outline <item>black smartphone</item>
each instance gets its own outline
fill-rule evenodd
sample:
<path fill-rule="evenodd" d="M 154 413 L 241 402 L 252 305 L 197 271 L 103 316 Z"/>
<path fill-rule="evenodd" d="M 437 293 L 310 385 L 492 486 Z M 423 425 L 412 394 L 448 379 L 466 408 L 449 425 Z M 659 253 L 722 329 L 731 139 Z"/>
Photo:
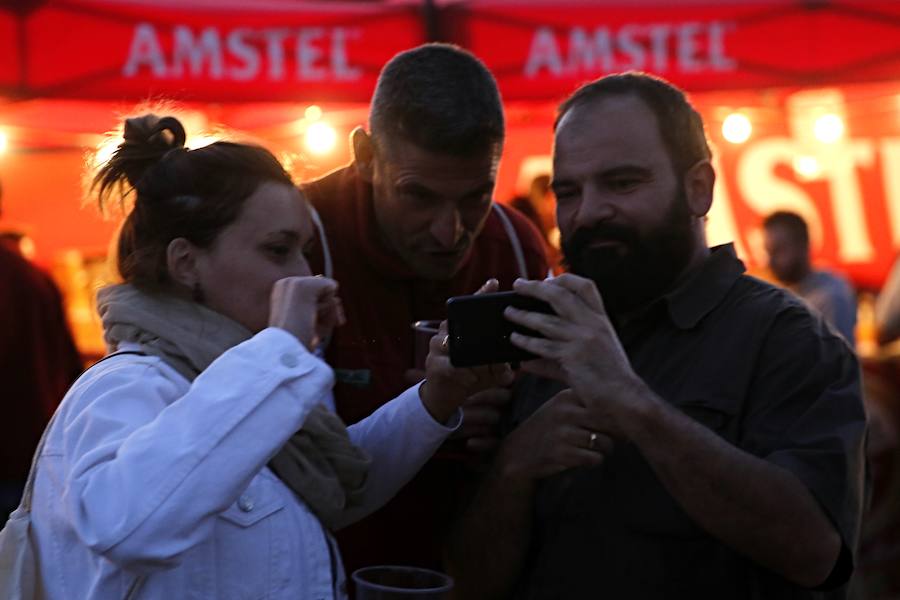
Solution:
<path fill-rule="evenodd" d="M 517 363 L 538 357 L 513 345 L 510 341 L 510 334 L 514 331 L 534 337 L 543 337 L 539 333 L 511 322 L 503 314 L 506 307 L 511 306 L 528 311 L 549 314 L 556 314 L 547 302 L 512 292 L 499 292 L 486 294 L 452 297 L 447 302 L 450 363 L 457 368 L 502 363 Z"/>

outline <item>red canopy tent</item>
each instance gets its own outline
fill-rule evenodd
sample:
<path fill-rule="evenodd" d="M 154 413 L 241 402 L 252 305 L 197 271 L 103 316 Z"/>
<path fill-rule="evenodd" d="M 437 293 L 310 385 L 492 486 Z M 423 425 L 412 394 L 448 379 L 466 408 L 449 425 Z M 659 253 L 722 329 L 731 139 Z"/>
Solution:
<path fill-rule="evenodd" d="M 287 0 L 239 1 L 49 0 L 7 3 L 0 19 L 0 92 L 7 96 L 123 100 L 162 94 L 186 100 L 218 102 L 318 100 L 367 102 L 380 66 L 395 53 L 436 35 L 471 49 L 493 69 L 508 100 L 557 100 L 581 81 L 608 72 L 635 69 L 657 73 L 692 91 L 789 87 L 895 79 L 900 63 L 900 4 L 882 0 L 682 0 L 678 2 L 602 0 L 451 0 L 437 3 L 406 0 L 383 2 L 307 2 Z"/>
<path fill-rule="evenodd" d="M 900 62 L 900 4 L 889 1 L 835 0 L 739 0 L 619 1 L 482 0 L 470 2 L 446 2 L 443 17 L 451 37 L 477 54 L 491 67 L 508 99 L 555 99 L 568 94 L 579 83 L 609 72 L 632 70 L 650 71 L 694 92 L 825 85 L 878 80 L 896 80 Z"/>
<path fill-rule="evenodd" d="M 721 184 L 710 226 L 712 240 L 735 239 L 750 263 L 759 262 L 758 224 L 763 214 L 780 206 L 798 210 L 811 220 L 819 258 L 848 272 L 860 285 L 879 286 L 900 240 L 900 91 L 900 4 L 883 1 L 682 0 L 677 3 L 647 0 L 553 1 L 512 0 L 349 2 L 166 0 L 45 0 L 0 4 L 0 129 L 9 135 L 10 150 L 0 161 L 0 173 L 6 186 L 7 219 L 31 224 L 45 263 L 60 249 L 102 247 L 111 230 L 77 207 L 83 152 L 116 124 L 118 114 L 147 99 L 172 98 L 188 109 L 204 127 L 220 123 L 256 136 L 279 153 L 298 153 L 304 110 L 315 102 L 342 134 L 365 121 L 365 110 L 379 67 L 396 52 L 436 37 L 461 44 L 482 58 L 497 76 L 508 110 L 509 137 L 498 185 L 498 197 L 506 199 L 546 163 L 554 105 L 580 83 L 611 71 L 636 68 L 657 73 L 688 89 L 704 116 L 717 151 Z M 753 135 L 741 145 L 725 142 L 720 131 L 724 117 L 739 110 L 753 122 Z M 816 117 L 837 114 L 846 128 L 843 136 L 828 145 L 812 137 Z M 349 155 L 345 144 L 309 168 L 313 173 L 338 164 Z"/>
<path fill-rule="evenodd" d="M 4 57 L 0 73 L 0 90 L 17 97 L 101 99 L 140 99 L 161 94 L 185 100 L 218 102 L 319 100 L 366 102 L 382 64 L 398 51 L 424 42 L 418 5 L 408 2 L 374 3 L 349 3 L 265 1 L 261 2 L 157 2 L 101 0 L 50 0 L 18 11 L 17 49 Z"/>

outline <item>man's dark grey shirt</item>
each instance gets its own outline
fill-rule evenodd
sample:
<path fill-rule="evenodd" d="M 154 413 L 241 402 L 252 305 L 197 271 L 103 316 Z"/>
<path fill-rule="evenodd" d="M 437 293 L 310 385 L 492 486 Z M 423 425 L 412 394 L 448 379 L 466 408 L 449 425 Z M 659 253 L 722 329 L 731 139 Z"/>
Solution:
<path fill-rule="evenodd" d="M 847 343 L 789 293 L 744 274 L 745 268 L 730 245 L 714 248 L 706 261 L 684 285 L 616 328 L 634 370 L 661 397 L 742 450 L 790 471 L 805 484 L 840 532 L 846 549 L 842 557 L 847 562 L 857 542 L 865 487 L 865 419 L 857 359 Z M 742 556 L 700 529 L 675 501 L 634 446 L 621 441 L 602 466 L 570 471 L 543 481 L 537 494 L 532 542 L 515 598 L 684 598 L 759 599 L 843 597 L 843 589 L 827 592 L 802 589 Z M 520 382 L 509 418 L 513 428 L 563 387 L 558 383 L 530 377 Z"/>

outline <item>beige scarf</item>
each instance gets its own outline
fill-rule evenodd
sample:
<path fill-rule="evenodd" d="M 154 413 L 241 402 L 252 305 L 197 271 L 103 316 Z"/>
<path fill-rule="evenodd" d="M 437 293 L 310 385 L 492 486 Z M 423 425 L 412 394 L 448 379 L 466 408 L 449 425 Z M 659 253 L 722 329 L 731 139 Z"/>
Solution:
<path fill-rule="evenodd" d="M 98 309 L 103 324 L 105 341 L 112 351 L 124 342 L 137 343 L 145 353 L 159 357 L 190 381 L 228 349 L 252 337 L 252 333 L 236 322 L 200 304 L 165 294 L 144 293 L 130 284 L 108 286 L 98 292 Z M 351 443 L 345 426 L 338 416 L 320 404 L 311 411 L 301 428 L 269 462 L 270 468 L 297 494 L 305 501 L 326 527 L 331 528 L 337 523 L 342 512 L 359 505 L 364 491 L 370 460 L 362 450 Z"/>

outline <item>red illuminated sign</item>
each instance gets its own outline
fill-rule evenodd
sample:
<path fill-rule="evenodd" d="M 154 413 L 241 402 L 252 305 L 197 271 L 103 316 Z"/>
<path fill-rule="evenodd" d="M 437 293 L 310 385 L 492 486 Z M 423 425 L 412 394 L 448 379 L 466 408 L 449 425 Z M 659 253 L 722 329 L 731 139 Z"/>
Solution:
<path fill-rule="evenodd" d="M 0 85 L 18 88 L 20 94 L 44 97 L 127 99 L 167 96 L 180 99 L 223 102 L 254 100 L 327 100 L 368 101 L 380 69 L 395 53 L 424 42 L 418 7 L 409 5 L 334 4 L 280 3 L 276 9 L 257 9 L 254 3 L 245 3 L 241 9 L 205 10 L 168 4 L 148 9 L 147 4 L 103 3 L 84 1 L 50 2 L 25 17 L 22 70 L 7 57 L 0 58 Z M 0 19 L 0 35 L 5 23 Z"/>
<path fill-rule="evenodd" d="M 497 77 L 506 99 L 553 99 L 569 94 L 579 83 L 613 72 L 638 69 L 658 74 L 690 90 L 746 89 L 894 79 L 900 71 L 900 4 L 893 2 L 790 2 L 784 1 L 704 2 L 577 2 L 486 0 L 453 4 L 446 8 L 445 18 L 457 39 L 487 63 Z"/>

